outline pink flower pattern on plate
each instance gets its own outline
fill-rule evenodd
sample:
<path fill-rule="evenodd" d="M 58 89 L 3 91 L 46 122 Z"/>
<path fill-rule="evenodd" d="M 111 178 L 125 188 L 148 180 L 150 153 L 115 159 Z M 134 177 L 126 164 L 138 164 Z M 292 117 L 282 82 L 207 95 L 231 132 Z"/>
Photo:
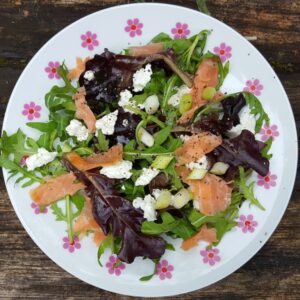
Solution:
<path fill-rule="evenodd" d="M 200 253 L 200 254 L 203 258 L 203 262 L 206 263 L 207 263 L 211 266 L 215 265 L 215 263 L 219 262 L 221 259 L 219 255 L 219 250 L 217 248 L 213 248 L 211 249 L 207 247 L 205 250 L 201 250 Z"/>
<path fill-rule="evenodd" d="M 258 79 L 253 79 L 255 80 L 248 80 L 246 81 L 246 85 L 243 90 L 251 93 L 257 96 L 261 95 L 262 89 L 263 91 L 263 86 Z"/>
<path fill-rule="evenodd" d="M 53 78 L 59 79 L 60 77 L 58 73 L 57 74 L 57 69 L 60 65 L 60 63 L 58 61 L 54 62 L 55 61 L 51 61 L 49 62 L 47 67 L 45 67 L 45 72 L 48 73 L 48 78 L 51 79 L 55 79 Z"/>
<path fill-rule="evenodd" d="M 214 47 L 213 52 L 220 57 L 222 63 L 223 63 L 232 56 L 231 51 L 232 50 L 231 46 L 227 45 L 223 42 L 218 46 L 220 47 Z"/>
<path fill-rule="evenodd" d="M 185 39 L 190 34 L 190 30 L 188 28 L 188 24 L 179 22 L 177 22 L 174 28 L 171 29 L 171 31 L 173 35 L 174 39 Z"/>
<path fill-rule="evenodd" d="M 277 138 L 279 135 L 279 131 L 276 129 L 278 129 L 277 125 L 269 125 L 265 124 L 261 130 L 260 132 L 262 141 L 266 141 L 267 140 L 271 137 L 274 140 L 276 136 Z"/>
<path fill-rule="evenodd" d="M 270 187 L 275 187 L 276 185 L 277 175 L 273 174 L 272 174 L 269 172 L 265 177 L 258 175 L 257 185 L 260 186 L 262 186 L 266 189 L 270 189 Z"/>
<path fill-rule="evenodd" d="M 81 46 L 84 48 L 86 48 L 91 51 L 100 44 L 97 38 L 97 34 L 95 33 L 90 32 L 92 31 L 87 31 L 86 33 L 81 35 L 81 39 L 82 41 Z"/>
<path fill-rule="evenodd" d="M 74 239 L 73 243 L 70 243 L 69 238 L 68 236 L 64 237 L 63 238 L 63 247 L 64 249 L 68 249 L 69 252 L 72 253 L 76 250 L 74 249 L 80 249 L 81 247 L 81 245 L 79 241 L 79 238 L 75 236 Z"/>
<path fill-rule="evenodd" d="M 114 274 L 118 277 L 125 268 L 126 267 L 124 263 L 120 263 L 120 265 L 117 258 L 115 255 L 111 255 L 109 258 L 107 264 L 106 262 L 106 266 L 108 269 L 109 274 L 113 275 Z"/>
<path fill-rule="evenodd" d="M 35 214 L 46 214 L 48 212 L 48 208 L 46 206 L 42 211 L 41 209 L 36 203 L 32 202 L 31 204 L 31 208 L 33 209 Z"/>
<path fill-rule="evenodd" d="M 258 224 L 254 219 L 254 218 L 252 214 L 250 214 L 247 216 L 243 215 L 240 215 L 238 223 L 238 227 L 241 228 L 243 233 L 247 233 L 248 232 L 253 233 L 255 230 L 255 226 L 256 228 Z"/>
<path fill-rule="evenodd" d="M 126 33 L 127 32 L 128 32 L 130 37 L 135 37 L 136 35 L 141 36 L 142 34 L 143 23 L 137 18 L 133 18 L 135 19 L 129 19 L 127 20 L 127 24 L 124 29 Z"/>
<path fill-rule="evenodd" d="M 167 260 L 165 259 L 161 260 L 163 261 L 158 262 L 157 267 L 156 275 L 158 275 L 161 280 L 167 279 L 171 279 L 172 277 L 172 272 L 174 269 L 173 265 L 169 264 Z"/>
<path fill-rule="evenodd" d="M 33 120 L 34 118 L 38 118 L 42 115 L 40 114 L 41 108 L 41 106 L 36 104 L 32 100 L 32 102 L 25 104 L 24 103 L 22 114 L 27 117 L 28 120 Z"/>

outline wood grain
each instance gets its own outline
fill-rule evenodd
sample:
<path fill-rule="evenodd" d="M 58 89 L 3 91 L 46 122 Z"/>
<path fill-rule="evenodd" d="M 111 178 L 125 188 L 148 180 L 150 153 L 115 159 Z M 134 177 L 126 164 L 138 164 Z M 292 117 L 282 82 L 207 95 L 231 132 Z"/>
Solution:
<path fill-rule="evenodd" d="M 119 299 L 135 299 L 124 296 L 120 296 L 89 286 L 62 270 L 43 254 L 26 233 L 15 214 L 6 192 L 3 180 L 1 180 L 0 189 L 0 299 Z M 204 289 L 173 298 L 182 299 L 299 299 L 300 277 L 300 201 L 300 184 L 298 176 L 289 206 L 278 228 L 260 252 L 240 269 L 218 283 Z M 67 25 L 88 14 L 107 7 L 135 1 L 99 0 L 67 0 L 15 1 L 1 0 L 0 5 L 0 118 L 1 125 L 9 96 L 15 83 L 27 63 L 40 47 L 52 36 Z M 279 76 L 288 94 L 295 116 L 298 130 L 300 122 L 300 2 L 296 0 L 255 0 L 249 1 L 219 0 L 217 1 L 207 1 L 208 7 L 213 16 L 223 21 L 245 36 L 257 36 L 257 40 L 253 42 L 271 64 Z M 177 1 L 162 1 L 196 9 L 195 1 L 175 0 Z"/>

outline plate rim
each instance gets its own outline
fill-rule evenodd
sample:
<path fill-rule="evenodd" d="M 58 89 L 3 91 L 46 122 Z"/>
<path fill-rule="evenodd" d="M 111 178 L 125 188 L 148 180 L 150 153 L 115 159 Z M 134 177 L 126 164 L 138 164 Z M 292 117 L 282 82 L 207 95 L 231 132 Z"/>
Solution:
<path fill-rule="evenodd" d="M 225 27 L 240 38 L 244 39 L 253 51 L 265 62 L 269 72 L 277 79 L 277 84 L 287 99 L 289 112 L 293 117 L 291 121 L 293 125 L 291 129 L 292 135 L 296 137 L 294 149 L 294 153 L 295 163 L 292 171 L 291 178 L 293 178 L 290 191 L 286 192 L 286 199 L 285 203 L 281 204 L 281 210 L 278 209 L 276 220 L 271 223 L 266 223 L 264 228 L 268 226 L 268 237 L 258 244 L 259 235 L 253 238 L 249 244 L 244 250 L 243 255 L 239 255 L 238 259 L 230 260 L 231 264 L 227 267 L 226 271 L 218 273 L 214 278 L 203 285 L 193 286 L 188 285 L 179 287 L 181 289 L 176 289 L 172 284 L 169 289 L 156 291 L 152 286 L 145 288 L 143 293 L 139 290 L 128 289 L 124 291 L 124 285 L 114 286 L 113 289 L 109 287 L 104 287 L 107 291 L 124 295 L 146 297 L 151 296 L 151 297 L 174 296 L 202 289 L 227 277 L 243 266 L 246 263 L 259 251 L 270 238 L 281 221 L 289 203 L 294 189 L 297 171 L 298 155 L 298 147 L 296 123 L 290 101 L 286 92 L 279 78 L 266 59 L 254 45 L 233 28 L 217 19 L 196 10 L 182 6 L 172 4 L 160 3 L 133 3 L 128 4 L 118 5 L 102 9 L 94 12 L 76 20 L 59 31 L 52 37 L 37 51 L 23 70 L 14 86 L 7 104 L 3 121 L 2 132 L 6 126 L 8 119 L 7 111 L 12 102 L 11 100 L 14 96 L 16 90 L 23 77 L 25 72 L 33 63 L 37 55 L 49 44 L 56 38 L 72 26 L 89 18 L 90 16 L 124 8 L 129 9 L 134 6 L 172 7 L 178 9 L 184 10 L 190 13 L 196 14 L 200 14 L 204 19 L 207 18 L 212 20 L 220 25 Z M 78 275 L 76 269 L 65 265 L 57 259 L 54 255 L 49 253 L 47 249 L 40 244 L 37 238 L 27 225 L 23 218 L 21 213 L 17 208 L 17 206 L 12 196 L 12 192 L 7 184 L 7 179 L 8 175 L 6 170 L 2 169 L 6 189 L 8 193 L 10 201 L 19 220 L 30 237 L 34 242 L 44 253 L 50 259 L 62 269 L 78 279 L 98 288 L 105 289 L 88 279 L 83 279 L 84 275 Z M 255 242 L 257 245 L 252 246 Z"/>

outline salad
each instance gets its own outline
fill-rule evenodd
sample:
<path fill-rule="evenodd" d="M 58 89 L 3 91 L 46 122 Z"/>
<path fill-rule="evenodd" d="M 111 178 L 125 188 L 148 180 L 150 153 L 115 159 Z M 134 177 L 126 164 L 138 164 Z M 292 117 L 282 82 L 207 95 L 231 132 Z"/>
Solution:
<path fill-rule="evenodd" d="M 77 58 L 77 67 L 68 69 L 64 62 L 57 69 L 63 84 L 53 86 L 45 96 L 45 104 L 49 111 L 49 120 L 45 122 L 28 122 L 26 125 L 40 133 L 37 140 L 25 135 L 21 129 L 10 135 L 4 131 L 0 140 L 0 166 L 8 170 L 11 177 L 16 177 L 16 183 L 25 188 L 31 186 L 30 196 L 42 212 L 49 205 L 57 220 L 65 222 L 70 244 L 76 239 L 91 235 L 98 247 L 97 261 L 101 267 L 101 256 L 107 249 L 118 256 L 116 264 L 133 263 L 136 257 L 148 258 L 154 261 L 154 273 L 140 279 L 149 281 L 155 273 L 158 261 L 166 251 L 177 251 L 172 244 L 172 239 L 182 239 L 181 248 L 186 251 L 197 246 L 200 241 L 216 246 L 225 234 L 238 224 L 236 219 L 243 201 L 265 210 L 254 194 L 254 182 L 247 182 L 253 171 L 265 177 L 269 170 L 271 138 L 264 143 L 256 140 L 255 135 L 269 118 L 258 98 L 253 94 L 243 91 L 231 94 L 223 94 L 220 89 L 229 71 L 229 60 L 223 65 L 219 57 L 204 49 L 210 32 L 205 30 L 187 39 L 173 39 L 165 33 L 158 34 L 147 45 L 126 48 L 119 55 L 105 49 L 103 53 L 90 58 Z"/>

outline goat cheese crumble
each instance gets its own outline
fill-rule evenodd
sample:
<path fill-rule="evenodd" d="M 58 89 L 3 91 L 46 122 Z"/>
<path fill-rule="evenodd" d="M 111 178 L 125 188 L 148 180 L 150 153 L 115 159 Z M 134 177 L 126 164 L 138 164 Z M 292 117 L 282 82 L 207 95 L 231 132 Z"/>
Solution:
<path fill-rule="evenodd" d="M 248 130 L 254 134 L 255 132 L 255 130 L 256 120 L 254 115 L 250 113 L 250 109 L 248 105 L 244 107 L 243 107 L 239 114 L 240 122 L 241 123 L 233 127 L 228 131 L 227 130 L 227 135 L 231 138 L 235 137 L 241 134 L 242 130 L 246 129 L 247 130 Z"/>
<path fill-rule="evenodd" d="M 141 175 L 138 177 L 135 183 L 136 186 L 144 186 L 149 184 L 153 178 L 157 176 L 159 174 L 159 170 L 152 168 L 143 168 L 142 171 Z"/>
<path fill-rule="evenodd" d="M 144 67 L 146 68 L 142 68 L 136 71 L 133 76 L 133 91 L 135 92 L 139 92 L 143 90 L 147 84 L 151 80 L 152 72 L 151 64 L 148 64 Z"/>
<path fill-rule="evenodd" d="M 208 169 L 208 161 L 206 156 L 204 154 L 201 158 L 194 162 L 187 163 L 186 166 L 187 168 L 191 170 L 196 169 Z"/>
<path fill-rule="evenodd" d="M 116 110 L 113 112 L 108 114 L 101 118 L 102 119 L 97 120 L 95 125 L 97 130 L 101 130 L 104 135 L 113 135 L 115 129 L 115 125 L 117 120 L 118 114 L 118 110 Z"/>
<path fill-rule="evenodd" d="M 174 107 L 176 107 L 178 106 L 183 95 L 188 94 L 189 94 L 191 90 L 188 86 L 184 85 L 183 85 L 179 87 L 176 93 L 169 98 L 168 103 L 170 105 Z"/>
<path fill-rule="evenodd" d="M 140 197 L 135 198 L 132 203 L 135 208 L 139 208 L 143 210 L 144 214 L 144 218 L 148 220 L 148 221 L 152 221 L 156 220 L 156 212 L 155 208 L 156 200 L 149 194 L 145 196 L 144 199 Z"/>
<path fill-rule="evenodd" d="M 66 132 L 67 132 L 69 136 L 73 136 L 77 138 L 78 141 L 83 141 L 87 140 L 89 133 L 88 129 L 79 121 L 75 119 L 74 118 L 66 128 Z"/>
<path fill-rule="evenodd" d="M 120 92 L 120 100 L 118 101 L 118 105 L 123 108 L 125 112 L 129 112 L 133 113 L 131 111 L 125 108 L 125 106 L 132 105 L 132 102 L 131 104 L 130 100 L 133 96 L 131 92 L 128 90 L 126 89 Z"/>
<path fill-rule="evenodd" d="M 89 70 L 87 71 L 86 71 L 83 77 L 85 77 L 83 78 L 89 81 L 93 80 L 95 77 L 94 72 L 90 70 Z"/>
<path fill-rule="evenodd" d="M 133 174 L 129 171 L 132 169 L 132 162 L 124 160 L 114 165 L 104 167 L 100 170 L 100 174 L 104 175 L 110 178 L 119 179 L 124 179 L 122 178 L 129 179 L 132 175 Z"/>
<path fill-rule="evenodd" d="M 37 153 L 30 156 L 26 159 L 26 163 L 28 171 L 32 171 L 37 168 L 47 164 L 54 160 L 56 158 L 57 154 L 57 152 L 50 152 L 48 151 L 44 148 L 39 148 Z"/>

